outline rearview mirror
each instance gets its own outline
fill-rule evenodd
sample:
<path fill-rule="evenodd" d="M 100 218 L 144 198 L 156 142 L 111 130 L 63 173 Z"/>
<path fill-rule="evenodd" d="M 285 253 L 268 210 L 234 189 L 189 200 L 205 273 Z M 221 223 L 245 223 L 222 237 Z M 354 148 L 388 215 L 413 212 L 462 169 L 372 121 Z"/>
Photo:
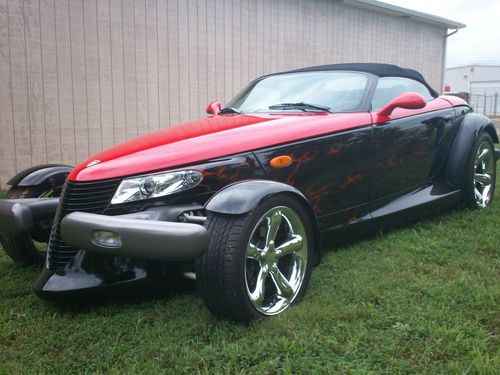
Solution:
<path fill-rule="evenodd" d="M 412 92 L 408 92 L 402 94 L 398 96 L 383 107 L 377 114 L 384 117 L 389 117 L 396 108 L 411 109 L 420 109 L 426 107 L 426 102 L 425 98 L 421 95 L 417 93 Z"/>
<path fill-rule="evenodd" d="M 218 101 L 214 101 L 210 103 L 209 103 L 206 108 L 206 113 L 212 115 L 217 115 L 221 110 L 221 103 Z"/>

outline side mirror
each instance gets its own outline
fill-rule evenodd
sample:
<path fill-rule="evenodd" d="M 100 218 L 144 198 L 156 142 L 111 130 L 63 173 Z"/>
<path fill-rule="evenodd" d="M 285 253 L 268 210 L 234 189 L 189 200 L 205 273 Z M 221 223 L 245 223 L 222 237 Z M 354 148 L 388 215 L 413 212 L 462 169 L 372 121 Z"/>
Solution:
<path fill-rule="evenodd" d="M 206 113 L 210 115 L 216 115 L 220 112 L 222 107 L 220 102 L 218 101 L 214 101 L 210 103 L 209 103 L 206 108 Z"/>
<path fill-rule="evenodd" d="M 420 109 L 426 107 L 426 102 L 425 98 L 421 95 L 417 93 L 412 92 L 408 92 L 400 95 L 391 101 L 378 111 L 378 116 L 389 117 L 396 108 L 411 109 Z"/>

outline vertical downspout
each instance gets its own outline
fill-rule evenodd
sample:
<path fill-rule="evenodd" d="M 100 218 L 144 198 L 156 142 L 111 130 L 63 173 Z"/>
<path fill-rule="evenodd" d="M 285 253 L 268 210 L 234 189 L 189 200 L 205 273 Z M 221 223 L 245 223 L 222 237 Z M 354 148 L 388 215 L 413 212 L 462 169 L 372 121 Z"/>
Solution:
<path fill-rule="evenodd" d="M 452 35 L 453 35 L 459 31 L 459 28 L 456 28 L 455 30 L 449 33 L 445 34 L 444 40 L 443 55 L 443 60 L 442 76 L 440 93 L 442 94 L 444 91 L 444 80 L 446 72 L 446 61 L 447 43 L 447 39 Z"/>

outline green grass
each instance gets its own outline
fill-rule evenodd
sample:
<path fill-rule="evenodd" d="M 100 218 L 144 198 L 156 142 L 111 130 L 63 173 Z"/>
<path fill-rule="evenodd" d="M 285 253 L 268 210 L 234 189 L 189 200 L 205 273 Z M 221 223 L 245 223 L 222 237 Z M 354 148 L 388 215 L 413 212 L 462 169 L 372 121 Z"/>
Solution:
<path fill-rule="evenodd" d="M 254 373 L 262 374 L 337 373 L 499 374 L 500 367 L 500 194 L 496 193 L 496 203 L 486 211 L 458 210 L 430 218 L 408 227 L 341 247 L 325 254 L 322 264 L 314 270 L 308 293 L 304 301 L 281 316 L 245 326 L 214 319 L 205 308 L 193 285 L 188 283 L 179 291 L 116 299 L 79 308 L 56 305 L 38 299 L 31 291 L 31 283 L 38 273 L 38 269 L 16 266 L 4 254 L 0 255 L 0 373 L 68 373 L 83 372 L 114 373 Z"/>

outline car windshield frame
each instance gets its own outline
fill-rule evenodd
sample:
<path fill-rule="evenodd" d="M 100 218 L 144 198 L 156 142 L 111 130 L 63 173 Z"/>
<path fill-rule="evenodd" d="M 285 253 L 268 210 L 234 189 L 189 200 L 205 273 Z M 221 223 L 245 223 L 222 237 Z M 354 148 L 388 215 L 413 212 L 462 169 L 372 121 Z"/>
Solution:
<path fill-rule="evenodd" d="M 309 113 L 322 114 L 335 113 L 352 113 L 369 112 L 370 106 L 371 96 L 378 77 L 370 73 L 358 71 L 342 70 L 328 70 L 326 71 L 294 72 L 287 72 L 267 75 L 256 79 L 247 85 L 234 97 L 230 100 L 225 108 L 230 108 L 237 111 L 240 114 L 262 114 L 277 113 L 281 114 L 288 113 L 292 114 L 301 113 Z M 367 78 L 367 79 L 359 105 L 353 109 L 340 111 L 332 108 L 331 112 L 310 110 L 305 111 L 299 108 L 290 110 L 290 109 L 279 110 L 279 109 L 262 108 L 257 111 L 252 110 L 252 111 L 241 110 L 237 103 L 252 90 L 254 89 L 257 84 L 266 79 L 273 77 L 285 75 L 304 75 L 310 73 L 319 73 L 323 74 L 336 73 L 354 73 Z M 320 103 L 306 103 L 307 104 L 316 105 Z M 274 103 L 271 105 L 278 105 L 282 103 Z"/>

